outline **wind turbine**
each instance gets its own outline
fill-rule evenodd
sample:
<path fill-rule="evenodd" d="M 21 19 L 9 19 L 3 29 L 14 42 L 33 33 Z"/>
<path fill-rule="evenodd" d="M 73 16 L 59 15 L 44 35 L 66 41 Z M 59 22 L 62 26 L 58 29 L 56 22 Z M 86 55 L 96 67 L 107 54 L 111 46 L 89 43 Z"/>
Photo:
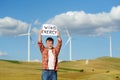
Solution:
<path fill-rule="evenodd" d="M 112 38 L 111 33 L 109 38 L 110 40 L 110 57 L 112 57 Z"/>
<path fill-rule="evenodd" d="M 68 30 L 66 28 L 66 32 L 68 37 L 67 43 L 66 41 L 65 46 L 69 43 L 69 49 L 70 51 L 69 50 L 70 54 L 70 61 L 72 61 L 72 43 L 71 39 L 72 39 L 70 35 Z"/>
<path fill-rule="evenodd" d="M 89 60 L 87 58 L 85 64 L 88 64 L 89 62 Z"/>
<path fill-rule="evenodd" d="M 31 36 L 30 38 L 31 34 L 31 25 L 30 23 L 28 30 L 28 32 L 24 34 L 20 34 L 17 36 L 28 36 L 28 62 L 30 62 L 30 44 Z"/>

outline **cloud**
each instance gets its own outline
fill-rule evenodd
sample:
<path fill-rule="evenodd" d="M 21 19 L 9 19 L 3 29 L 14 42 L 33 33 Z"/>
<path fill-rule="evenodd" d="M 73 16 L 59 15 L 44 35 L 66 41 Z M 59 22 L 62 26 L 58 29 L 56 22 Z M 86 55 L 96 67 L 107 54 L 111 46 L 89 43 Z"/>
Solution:
<path fill-rule="evenodd" d="M 28 28 L 29 24 L 26 23 L 20 20 L 15 19 L 10 17 L 3 17 L 5 18 L 0 18 L 0 36 L 7 35 L 15 35 L 23 33 L 26 33 Z"/>
<path fill-rule="evenodd" d="M 41 24 L 37 18 L 34 22 L 34 25 L 41 25 Z"/>
<path fill-rule="evenodd" d="M 35 26 L 32 30 L 32 33 L 34 33 L 38 34 L 39 30 L 39 28 L 38 30 Z"/>
<path fill-rule="evenodd" d="M 93 14 L 89 13 L 85 13 L 84 11 L 68 11 L 68 12 L 57 15 L 56 16 L 52 18 L 45 22 L 48 23 L 57 25 L 62 31 L 64 31 L 66 26 L 67 28 L 71 34 L 78 35 L 84 35 L 91 36 L 102 35 L 109 32 L 120 31 L 120 6 L 116 6 L 118 7 L 112 7 L 112 9 L 108 12 L 102 12 Z"/>
<path fill-rule="evenodd" d="M 40 26 L 41 24 L 41 22 L 37 19 L 33 22 L 33 26 Z M 39 31 L 40 30 L 35 27 L 33 27 L 31 31 L 33 33 L 39 34 L 38 33 Z"/>
<path fill-rule="evenodd" d="M 7 53 L 0 51 L 0 56 L 6 56 L 7 54 Z"/>

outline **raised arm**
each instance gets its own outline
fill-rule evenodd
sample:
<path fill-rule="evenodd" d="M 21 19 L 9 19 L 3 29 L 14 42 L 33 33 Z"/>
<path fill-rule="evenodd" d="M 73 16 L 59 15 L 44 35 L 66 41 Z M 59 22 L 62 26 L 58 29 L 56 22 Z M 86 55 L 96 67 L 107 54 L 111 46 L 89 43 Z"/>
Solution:
<path fill-rule="evenodd" d="M 62 44 L 62 39 L 60 35 L 60 33 L 61 32 L 57 31 L 57 37 L 58 41 L 56 47 L 57 54 L 59 54 Z"/>
<path fill-rule="evenodd" d="M 58 32 L 57 30 L 57 37 L 59 41 L 62 41 L 60 34 L 59 30 Z"/>
<path fill-rule="evenodd" d="M 42 31 L 44 31 L 40 29 L 39 33 L 38 42 L 42 43 Z"/>
<path fill-rule="evenodd" d="M 38 41 L 38 45 L 40 49 L 41 53 L 42 53 L 45 47 L 44 46 L 42 42 L 42 31 L 44 30 L 40 30 L 39 32 Z"/>

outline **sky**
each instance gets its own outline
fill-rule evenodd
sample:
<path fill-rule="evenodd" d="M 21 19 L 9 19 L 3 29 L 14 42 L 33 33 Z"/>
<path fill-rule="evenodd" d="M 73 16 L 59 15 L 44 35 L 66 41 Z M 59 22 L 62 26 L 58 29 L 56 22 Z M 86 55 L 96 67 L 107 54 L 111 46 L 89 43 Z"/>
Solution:
<path fill-rule="evenodd" d="M 112 47 L 113 57 L 120 57 L 120 42 L 119 44 L 120 38 L 120 0 L 18 0 L 0 0 L 0 59 L 15 60 L 19 60 L 26 61 L 27 59 L 27 36 L 16 36 L 22 34 L 27 33 L 30 24 L 32 24 L 31 35 L 31 55 L 30 59 L 31 61 L 36 60 L 40 60 L 41 62 L 41 54 L 37 45 L 38 37 L 39 33 L 39 29 L 41 29 L 42 25 L 47 23 L 56 25 L 60 31 L 63 42 L 61 50 L 59 56 L 59 60 L 69 60 L 69 43 L 65 46 L 66 41 L 70 38 L 67 36 L 66 29 L 67 29 L 70 35 L 72 43 L 72 60 L 90 59 L 94 59 L 99 57 L 108 56 L 110 52 L 109 47 L 110 43 L 109 40 L 110 34 L 112 37 Z M 45 46 L 45 41 L 48 36 L 43 36 L 43 42 Z M 55 36 L 53 37 L 55 41 L 54 46 L 57 44 L 57 39 Z"/>

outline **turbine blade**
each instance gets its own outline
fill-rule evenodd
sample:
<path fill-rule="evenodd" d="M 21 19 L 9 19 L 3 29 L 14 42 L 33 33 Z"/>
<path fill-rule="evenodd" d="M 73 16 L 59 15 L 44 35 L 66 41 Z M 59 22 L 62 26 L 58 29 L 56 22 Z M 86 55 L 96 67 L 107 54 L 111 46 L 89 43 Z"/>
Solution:
<path fill-rule="evenodd" d="M 66 42 L 64 46 L 66 46 L 69 42 L 71 38 L 69 38 Z"/>
<path fill-rule="evenodd" d="M 67 36 L 70 37 L 70 36 L 69 32 L 67 28 L 65 28 L 66 30 Z"/>
<path fill-rule="evenodd" d="M 30 36 L 30 41 L 31 39 L 32 44 L 34 44 L 34 42 L 32 38 Z"/>
<path fill-rule="evenodd" d="M 37 44 L 36 46 L 34 39 L 33 41 L 32 37 L 30 37 L 30 40 L 35 47 L 37 47 Z"/>
<path fill-rule="evenodd" d="M 28 33 L 30 33 L 31 29 L 31 24 L 30 24 L 28 29 Z"/>
<path fill-rule="evenodd" d="M 23 34 L 16 35 L 19 36 L 27 36 L 29 34 L 27 33 Z"/>

